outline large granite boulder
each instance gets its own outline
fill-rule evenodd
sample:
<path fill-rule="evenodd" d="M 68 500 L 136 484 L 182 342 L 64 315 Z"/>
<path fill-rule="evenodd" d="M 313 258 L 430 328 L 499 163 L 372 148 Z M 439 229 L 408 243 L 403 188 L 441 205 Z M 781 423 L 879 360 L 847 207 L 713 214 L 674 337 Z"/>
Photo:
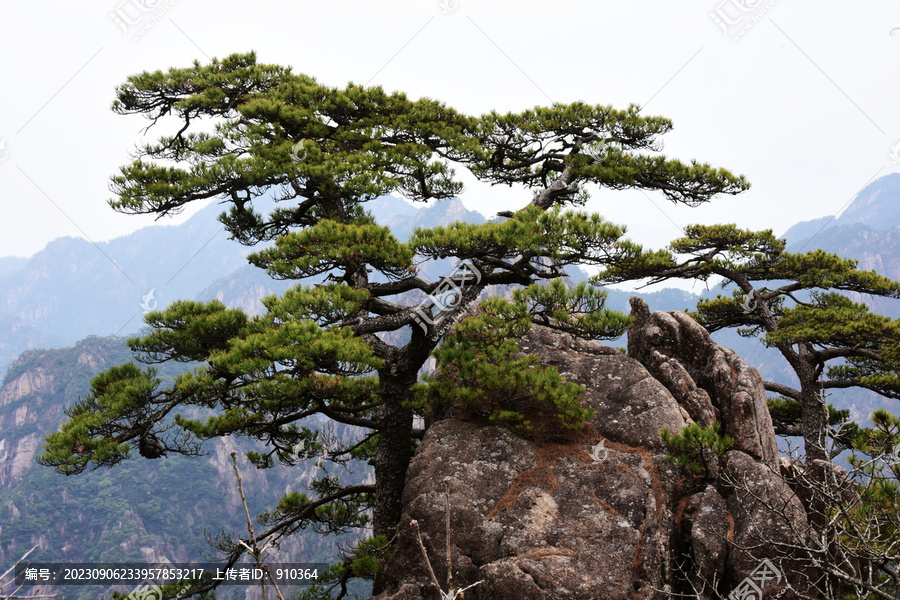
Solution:
<path fill-rule="evenodd" d="M 779 466 L 776 442 L 771 417 L 768 411 L 762 377 L 756 368 L 748 366 L 734 351 L 714 343 L 705 329 L 685 313 L 677 311 L 651 313 L 645 301 L 637 296 L 631 299 L 631 312 L 634 322 L 628 333 L 628 353 L 641 362 L 673 395 L 687 410 L 692 420 L 705 425 L 717 420 L 723 423 L 725 432 L 735 439 L 734 448 L 755 457 L 771 469 L 778 470 Z"/>
<path fill-rule="evenodd" d="M 543 365 L 554 366 L 568 380 L 585 386 L 586 390 L 582 399 L 582 404 L 596 411 L 590 422 L 604 439 L 634 447 L 645 447 L 660 451 L 665 450 L 658 431 L 664 427 L 676 432 L 687 424 L 688 413 L 681 408 L 670 392 L 637 361 L 617 350 L 592 341 L 587 341 L 540 326 L 535 326 L 518 342 L 521 352 L 538 355 Z"/>
<path fill-rule="evenodd" d="M 442 599 L 427 564 L 445 592 L 480 582 L 465 592 L 465 599 L 604 600 L 664 599 L 696 588 L 698 599 L 723 597 L 758 569 L 764 558 L 782 566 L 774 545 L 759 547 L 759 537 L 784 542 L 807 526 L 802 504 L 781 476 L 761 377 L 731 351 L 714 343 L 703 329 L 683 313 L 650 313 L 644 301 L 632 300 L 635 322 L 629 333 L 629 354 L 537 325 L 519 341 L 520 351 L 539 355 L 541 364 L 555 366 L 566 379 L 587 387 L 581 402 L 596 411 L 585 431 L 568 442 L 538 442 L 521 437 L 506 427 L 450 415 L 429 427 L 408 472 L 396 549 L 387 566 L 386 589 L 379 600 Z M 692 421 L 706 424 L 718 419 L 736 442 L 723 459 L 721 473 L 694 478 L 667 460 L 659 429 L 677 431 Z M 768 580 L 765 595 L 783 590 L 786 578 Z M 448 510 L 451 584 L 447 585 L 447 516 Z M 788 508 L 776 514 L 766 509 L 768 501 Z M 430 561 L 423 558 L 419 535 Z M 794 598 L 790 589 L 780 597 Z"/>

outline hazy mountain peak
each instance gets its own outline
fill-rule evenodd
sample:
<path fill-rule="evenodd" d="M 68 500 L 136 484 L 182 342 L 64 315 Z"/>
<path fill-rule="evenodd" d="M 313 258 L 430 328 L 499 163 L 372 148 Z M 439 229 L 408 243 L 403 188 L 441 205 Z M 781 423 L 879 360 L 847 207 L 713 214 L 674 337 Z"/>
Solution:
<path fill-rule="evenodd" d="M 839 214 L 836 220 L 839 225 L 846 225 L 856 223 L 861 223 L 876 229 L 886 229 L 900 225 L 900 173 L 893 173 L 875 180 L 858 193 L 846 210 Z"/>
<path fill-rule="evenodd" d="M 855 225 L 862 225 L 872 229 L 882 231 L 900 226 L 900 173 L 893 173 L 877 179 L 861 190 L 853 199 L 845 209 L 836 215 L 827 216 L 798 223 L 789 228 L 782 236 L 794 247 L 799 246 L 819 247 L 811 238 L 833 228 Z"/>

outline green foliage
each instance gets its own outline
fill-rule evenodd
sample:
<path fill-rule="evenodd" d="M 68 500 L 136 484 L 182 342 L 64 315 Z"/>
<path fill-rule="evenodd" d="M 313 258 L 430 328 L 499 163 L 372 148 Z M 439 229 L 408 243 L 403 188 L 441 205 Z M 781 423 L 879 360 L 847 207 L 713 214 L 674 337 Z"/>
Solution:
<path fill-rule="evenodd" d="M 698 300 L 695 311 L 686 311 L 696 321 L 712 332 L 727 328 L 736 328 L 736 332 L 743 337 L 755 337 L 764 333 L 765 329 L 759 318 L 752 309 L 757 301 L 751 296 L 738 289 L 733 291 L 730 298 L 719 294 L 714 298 L 702 298 Z M 776 317 L 781 314 L 783 300 L 779 298 L 769 301 L 768 306 L 769 311 Z"/>
<path fill-rule="evenodd" d="M 380 535 L 361 540 L 350 549 L 342 553 L 342 560 L 332 565 L 326 573 L 322 574 L 316 584 L 306 589 L 298 596 L 298 600 L 331 600 L 335 590 L 341 590 L 346 593 L 352 585 L 352 579 L 373 580 L 377 574 L 382 573 L 386 562 L 394 547 L 385 535 Z"/>
<path fill-rule="evenodd" d="M 322 181 L 321 195 L 371 199 L 397 190 L 409 198 L 452 197 L 462 190 L 444 161 L 432 160 L 434 146 L 423 143 L 428 139 L 465 148 L 468 143 L 463 134 L 474 126 L 474 121 L 430 99 L 410 101 L 401 93 L 387 94 L 381 89 L 350 84 L 344 89 L 324 87 L 312 78 L 275 65 L 257 65 L 254 53 L 213 60 L 210 65 L 136 75 L 118 89 L 113 109 L 121 114 L 169 111 L 183 118 L 198 115 L 226 117 L 213 133 L 185 131 L 142 147 L 146 156 L 184 161 L 190 167 L 160 166 L 139 160 L 122 169 L 122 175 L 113 179 L 118 198 L 110 203 L 123 212 L 177 213 L 184 204 L 204 194 L 219 195 L 225 186 L 249 190 L 311 180 Z M 269 222 L 237 202 L 230 214 L 221 216 L 224 223 L 242 241 L 277 238 L 287 232 L 286 225 L 306 216 L 327 216 L 328 208 L 309 204 L 300 211 L 283 207 L 270 216 Z M 294 145 L 302 140 L 304 161 L 293 160 Z"/>
<path fill-rule="evenodd" d="M 617 337 L 628 327 L 628 317 L 605 309 L 605 294 L 585 284 L 568 291 L 558 280 L 540 289 L 532 284 L 560 278 L 569 264 L 609 265 L 625 260 L 646 260 L 640 247 L 622 239 L 625 231 L 598 216 L 565 209 L 588 199 L 587 185 L 656 190 L 672 201 L 696 206 L 721 193 L 736 194 L 750 187 L 744 178 L 693 160 L 688 164 L 656 154 L 659 136 L 672 129 L 669 119 L 640 115 L 636 105 L 623 110 L 577 102 L 506 114 L 465 115 L 436 101 L 353 84 L 334 89 L 282 66 L 258 64 L 252 52 L 183 68 L 135 75 L 117 89 L 114 112 L 141 115 L 156 124 L 179 120 L 176 132 L 140 146 L 137 158 L 112 179 L 113 209 L 126 213 L 175 214 L 194 201 L 214 199 L 231 205 L 219 218 L 233 238 L 246 246 L 275 239 L 275 246 L 253 254 L 250 260 L 277 278 L 326 277 L 320 286 L 299 286 L 281 298 L 265 299 L 266 314 L 252 319 L 217 302 L 181 302 L 147 316 L 152 332 L 131 342 L 135 354 L 151 362 L 196 361 L 204 364 L 170 383 L 128 364 L 99 377 L 58 435 L 48 437 L 41 460 L 67 473 L 124 461 L 135 442 L 143 456 L 198 453 L 200 439 L 236 434 L 264 442 L 272 451 L 249 454 L 259 468 L 308 459 L 324 442 L 303 420 L 318 415 L 366 430 L 362 440 L 328 453 L 331 461 L 374 458 L 376 496 L 370 486 L 343 487 L 328 470 L 311 485 L 313 495 L 290 495 L 268 516 L 275 532 L 311 526 L 333 531 L 363 523 L 364 506 L 372 506 L 376 534 L 389 531 L 400 517 L 403 475 L 414 445 L 410 401 L 430 410 L 440 403 L 462 404 L 522 431 L 578 429 L 590 413 L 580 406 L 581 387 L 565 383 L 555 369 L 540 367 L 534 357 L 520 356 L 513 337 L 534 321 L 587 338 Z M 415 202 L 456 197 L 463 189 L 452 165 L 465 167 L 481 181 L 526 188 L 522 206 L 504 222 L 419 229 L 405 245 L 367 215 L 364 203 L 393 192 Z M 428 282 L 416 274 L 416 257 L 470 259 L 479 281 L 465 285 L 454 308 L 421 320 L 423 309 L 406 304 L 411 297 L 434 294 L 451 281 Z M 533 286 L 514 293 L 512 301 L 488 301 L 482 314 L 464 324 L 435 354 L 445 375 L 412 390 L 417 374 L 462 312 L 489 285 Z M 279 206 L 267 215 L 254 211 L 253 200 L 263 195 L 275 196 Z M 207 420 L 174 412 L 185 407 L 202 410 Z M 604 149 L 590 158 L 585 152 L 603 141 Z"/>
<path fill-rule="evenodd" d="M 383 571 L 384 567 L 384 562 L 383 558 L 386 550 L 390 547 L 386 536 L 376 536 L 362 541 L 353 548 L 353 552 L 350 557 L 349 567 L 354 577 L 359 577 L 369 579 L 374 578 L 375 574 Z"/>
<path fill-rule="evenodd" d="M 425 376 L 425 383 L 417 385 L 416 405 L 419 409 L 432 414 L 444 412 L 450 406 L 461 406 L 505 424 L 522 433 L 532 432 L 538 425 L 544 435 L 555 430 L 579 429 L 594 411 L 581 407 L 580 401 L 584 388 L 576 384 L 565 382 L 554 367 L 539 367 L 537 355 L 519 355 L 518 343 L 514 341 L 530 328 L 530 318 L 524 303 L 510 302 L 496 297 L 483 302 L 480 314 L 469 318 L 456 325 L 453 333 L 440 348 L 434 351 L 441 374 L 437 377 Z"/>
<path fill-rule="evenodd" d="M 857 452 L 867 456 L 881 458 L 896 476 L 900 475 L 900 416 L 895 415 L 884 409 L 878 409 L 872 413 L 872 427 L 860 429 L 853 440 L 852 449 Z M 850 462 L 858 464 L 858 457 L 853 457 Z"/>
<path fill-rule="evenodd" d="M 223 479 L 211 463 L 170 456 L 158 461 L 125 461 L 113 471 L 99 470 L 68 478 L 49 469 L 28 468 L 16 486 L 0 490 L 0 520 L 3 524 L 3 543 L 20 547 L 39 531 L 45 543 L 30 559 L 42 562 L 145 562 L 141 547 L 159 548 L 171 559 L 173 547 L 196 563 L 210 552 L 203 530 L 245 528 L 243 512 L 222 511 L 228 505 L 227 490 L 233 479 Z M 40 373 L 45 384 L 41 392 L 25 397 L 32 410 L 42 414 L 38 421 L 2 432 L 9 444 L 36 430 L 42 434 L 56 429 L 61 420 L 55 407 L 69 405 L 92 389 L 90 382 L 96 372 L 125 360 L 131 355 L 123 337 L 89 338 L 71 348 L 33 351 L 20 359 L 18 375 Z M 299 478 L 291 480 L 289 472 L 268 473 L 269 490 L 246 489 L 252 512 L 272 505 L 276 489 L 297 485 Z M 307 562 L 330 562 L 338 555 L 332 550 L 333 540 L 317 540 L 313 535 L 303 542 Z M 71 586 L 57 591 L 74 600 L 87 600 L 109 594 L 99 586 Z M 177 371 L 192 367 L 178 362 L 160 364 L 157 375 L 163 384 L 171 384 Z M 5 405 L 0 416 L 15 412 L 15 406 Z M 248 448 L 246 440 L 237 440 L 240 448 Z M 0 565 L 0 572 L 12 565 Z M 366 475 L 360 474 L 357 483 Z"/>
<path fill-rule="evenodd" d="M 591 281 L 600 284 L 645 277 L 655 284 L 673 278 L 706 280 L 714 276 L 723 277 L 723 284 L 736 286 L 731 296 L 699 301 L 693 317 L 710 332 L 734 327 L 741 336 L 762 336 L 763 343 L 778 350 L 799 378 L 799 389 L 777 385 L 778 392 L 799 402 L 805 447 L 814 460 L 829 459 L 826 438 L 831 422 L 822 408 L 821 394 L 827 389 L 863 387 L 889 397 L 900 398 L 900 321 L 870 313 L 866 305 L 846 297 L 850 293 L 900 298 L 900 284 L 872 271 L 857 270 L 857 262 L 819 250 L 798 254 L 785 252 L 785 242 L 774 237 L 770 230 L 755 232 L 738 229 L 735 225 L 693 226 L 686 228 L 685 236 L 671 243 L 668 256 L 642 252 L 607 268 Z M 847 443 L 855 425 L 847 424 L 831 434 L 841 446 Z"/>
<path fill-rule="evenodd" d="M 870 313 L 867 306 L 848 297 L 848 293 L 900 298 L 900 284 L 872 271 L 858 271 L 856 262 L 819 250 L 798 254 L 786 253 L 784 241 L 775 238 L 771 231 L 749 232 L 730 225 L 688 227 L 684 237 L 671 243 L 669 259 L 651 253 L 615 264 L 593 281 L 600 283 L 646 277 L 655 284 L 671 278 L 702 279 L 718 276 L 736 287 L 732 295 L 699 302 L 693 316 L 710 331 L 735 327 L 741 336 L 762 336 L 762 341 L 780 352 L 798 377 L 799 389 L 772 383 L 766 386 L 784 395 L 768 403 L 778 432 L 787 435 L 803 435 L 807 466 L 798 469 L 800 484 L 805 487 L 808 520 L 815 537 L 829 540 L 829 557 L 834 552 L 841 564 L 854 565 L 850 572 L 879 585 L 897 581 L 898 500 L 896 420 L 882 412 L 874 416 L 874 431 L 846 422 L 850 412 L 824 408 L 827 390 L 862 386 L 891 398 L 900 398 L 900 321 Z M 696 474 L 710 467 L 704 461 L 725 448 L 714 432 L 695 427 L 675 437 L 664 430 L 662 438 L 676 449 L 675 459 Z M 849 447 L 853 450 L 851 478 L 831 477 L 823 465 Z M 852 577 L 829 572 L 849 583 Z"/>
<path fill-rule="evenodd" d="M 172 360 L 181 362 L 196 361 L 205 361 L 213 350 L 221 350 L 227 348 L 229 340 L 233 337 L 241 334 L 247 326 L 247 317 L 241 310 L 227 309 L 224 304 L 217 300 L 208 302 L 176 301 L 164 311 L 152 311 L 145 316 L 145 322 L 153 329 L 150 334 L 142 338 L 129 339 L 128 343 L 132 350 L 140 354 L 141 361 L 145 363 L 160 363 Z"/>
<path fill-rule="evenodd" d="M 43 454 L 38 457 L 38 462 L 43 465 L 52 465 L 60 472 L 68 475 L 81 472 L 92 462 L 96 467 L 115 465 L 130 456 L 130 445 L 108 436 L 98 436 L 94 433 L 105 429 L 109 421 L 125 419 L 142 410 L 161 382 L 152 368 L 143 371 L 133 363 L 127 363 L 97 375 L 91 382 L 92 394 L 75 406 L 65 411 L 70 418 L 59 430 L 47 436 Z"/>
<path fill-rule="evenodd" d="M 666 427 L 659 432 L 663 441 L 673 448 L 673 452 L 667 455 L 670 460 L 682 466 L 695 475 L 708 472 L 708 458 L 705 452 L 710 452 L 721 458 L 733 444 L 734 440 L 730 436 L 721 434 L 721 423 L 715 421 L 709 426 L 703 426 L 697 423 L 693 423 L 683 428 L 677 433 L 671 433 Z"/>
<path fill-rule="evenodd" d="M 271 319 L 282 321 L 302 319 L 314 320 L 321 327 L 328 327 L 342 322 L 357 314 L 366 300 L 370 297 L 366 290 L 355 288 L 345 284 L 319 284 L 314 287 L 296 286 L 280 297 L 272 296 L 267 297 L 263 301 Z"/>
<path fill-rule="evenodd" d="M 780 396 L 775 398 L 767 398 L 767 405 L 776 433 L 780 435 L 790 435 L 783 432 L 798 427 L 802 417 L 802 411 L 800 403 L 794 399 Z"/>
<path fill-rule="evenodd" d="M 770 230 L 754 232 L 737 228 L 735 224 L 711 225 L 692 225 L 685 228 L 685 236 L 672 242 L 669 247 L 674 254 L 696 256 L 709 253 L 714 260 L 710 263 L 718 268 L 741 269 L 746 273 L 757 272 L 765 272 L 771 267 L 771 259 L 782 254 L 786 245 L 784 240 L 777 239 Z"/>
<path fill-rule="evenodd" d="M 416 229 L 410 239 L 410 247 L 418 253 L 433 258 L 455 256 L 464 259 L 493 255 L 509 259 L 518 258 L 526 263 L 540 256 L 551 258 L 557 266 L 562 267 L 571 264 L 611 264 L 637 247 L 633 243 L 619 239 L 624 235 L 624 228 L 607 222 L 597 214 L 587 214 L 571 210 L 565 211 L 558 207 L 547 210 L 531 205 L 516 213 L 508 220 L 477 225 L 462 223 L 428 229 Z"/>
<path fill-rule="evenodd" d="M 545 285 L 535 285 L 513 291 L 512 303 L 521 309 L 525 308 L 534 322 L 587 339 L 616 339 L 626 332 L 632 321 L 631 317 L 620 312 L 604 308 L 608 293 L 583 282 L 569 289 L 558 278 Z"/>
<path fill-rule="evenodd" d="M 900 284 L 870 271 L 856 270 L 857 261 L 838 257 L 821 250 L 810 251 L 804 254 L 785 253 L 785 242 L 775 237 L 771 230 L 759 231 L 742 230 L 732 224 L 722 225 L 693 225 L 685 228 L 685 236 L 669 244 L 669 251 L 639 252 L 609 267 L 593 279 L 600 283 L 618 282 L 646 278 L 661 281 L 671 278 L 707 279 L 713 276 L 725 277 L 729 282 L 747 282 L 737 291 L 730 312 L 736 322 L 741 322 L 740 313 L 748 326 L 757 324 L 755 311 L 741 311 L 741 302 L 750 282 L 790 282 L 783 290 L 761 290 L 766 303 L 783 301 L 785 292 L 796 292 L 802 289 L 827 291 L 832 289 L 900 298 Z M 698 311 L 700 318 L 722 313 L 728 302 L 721 297 L 718 303 L 710 304 L 718 310 Z M 712 330 L 736 323 L 720 323 L 715 319 L 706 319 L 705 325 Z M 754 296 L 749 303 L 754 308 L 759 299 Z M 678 256 L 687 257 L 679 262 Z"/>
<path fill-rule="evenodd" d="M 862 303 L 854 302 L 842 294 L 813 292 L 809 302 L 782 309 L 779 321 L 779 330 L 766 333 L 765 339 L 768 344 L 809 342 L 828 346 L 878 350 L 900 338 L 900 323 L 887 317 L 870 313 L 868 306 Z"/>
<path fill-rule="evenodd" d="M 829 368 L 827 372 L 829 378 L 836 381 L 857 381 L 860 386 L 871 390 L 885 397 L 896 399 L 900 399 L 900 357 L 897 356 L 898 350 L 897 344 L 893 344 L 883 349 L 882 358 L 878 359 L 867 357 L 849 357 L 844 364 Z"/>
<path fill-rule="evenodd" d="M 776 435 L 801 437 L 802 410 L 799 402 L 794 399 L 781 396 L 774 398 L 767 398 L 767 405 Z M 843 449 L 850 448 L 852 441 L 858 434 L 859 427 L 857 423 L 850 421 L 850 409 L 839 410 L 829 403 L 827 407 L 828 413 L 827 424 L 831 429 L 830 436 L 837 446 Z"/>
<path fill-rule="evenodd" d="M 148 360 L 204 360 L 208 366 L 178 376 L 169 388 L 163 388 L 154 368 L 142 370 L 131 362 L 98 375 L 91 383 L 91 394 L 66 413 L 70 418 L 59 431 L 48 436 L 40 461 L 70 475 L 90 467 L 112 466 L 129 457 L 131 446 L 126 439 L 143 438 L 149 433 L 138 424 L 151 418 L 157 422 L 170 413 L 174 400 L 209 408 L 219 406 L 224 410 L 202 422 L 172 414 L 179 437 L 162 438 L 168 451 L 192 454 L 198 450 L 191 437 L 209 438 L 233 432 L 276 441 L 284 448 L 312 439 L 308 431 L 289 426 L 273 432 L 266 424 L 317 405 L 357 406 L 373 401 L 373 381 L 361 376 L 380 365 L 368 345 L 346 328 L 319 325 L 306 317 L 309 311 L 319 305 L 323 322 L 344 310 L 352 310 L 361 293 L 338 284 L 310 291 L 299 288 L 279 299 L 267 298 L 268 314 L 249 321 L 241 311 L 227 309 L 217 301 L 206 303 L 176 302 L 165 311 L 148 314 L 148 320 L 156 326 L 150 335 L 128 341 L 134 351 Z M 247 381 L 234 391 L 228 391 L 233 381 Z M 260 455 L 254 455 L 258 465 L 272 464 Z M 160 428 L 160 433 L 171 428 L 172 424 Z"/>
<path fill-rule="evenodd" d="M 399 278 L 412 272 L 413 249 L 397 241 L 387 228 L 370 222 L 366 218 L 354 223 L 344 224 L 328 219 L 324 219 L 303 231 L 289 233 L 276 240 L 276 246 L 254 254 L 249 257 L 252 263 L 267 270 L 275 279 L 300 279 L 326 273 L 339 268 L 351 268 L 366 264 L 391 277 Z"/>
<path fill-rule="evenodd" d="M 366 503 L 371 499 L 365 494 L 347 498 L 339 498 L 331 502 L 314 504 L 314 499 L 304 493 L 292 491 L 284 495 L 274 511 L 267 511 L 258 516 L 259 523 L 272 524 L 307 517 L 317 533 L 344 533 L 351 529 L 365 526 L 370 521 L 369 516 L 365 513 Z M 341 490 L 341 486 L 336 476 L 322 475 L 310 484 L 311 491 L 316 492 L 321 499 Z"/>
<path fill-rule="evenodd" d="M 660 136 L 671 131 L 672 123 L 666 118 L 641 116 L 636 105 L 618 111 L 612 107 L 575 102 L 567 105 L 557 103 L 550 107 L 539 107 L 516 114 L 510 113 L 504 115 L 494 112 L 482 116 L 479 126 L 479 137 L 494 142 L 479 155 L 480 160 L 471 169 L 476 176 L 491 183 L 509 184 L 520 181 L 532 188 L 550 188 L 556 180 L 555 174 L 567 167 L 579 178 L 613 189 L 643 188 L 661 190 L 670 201 L 692 205 L 701 204 L 712 193 L 738 193 L 749 188 L 749 184 L 744 177 L 736 177 L 727 171 L 693 161 L 688 165 L 676 160 L 631 151 L 657 150 Z M 566 153 L 567 145 L 562 135 L 577 131 L 584 134 L 581 139 L 589 143 L 605 140 L 605 149 L 597 161 L 582 152 Z M 556 186 L 555 193 L 574 202 L 583 201 L 582 189 L 577 185 Z M 564 163 L 551 165 L 539 159 L 547 154 L 565 155 Z M 672 187 L 664 182 L 679 182 Z"/>

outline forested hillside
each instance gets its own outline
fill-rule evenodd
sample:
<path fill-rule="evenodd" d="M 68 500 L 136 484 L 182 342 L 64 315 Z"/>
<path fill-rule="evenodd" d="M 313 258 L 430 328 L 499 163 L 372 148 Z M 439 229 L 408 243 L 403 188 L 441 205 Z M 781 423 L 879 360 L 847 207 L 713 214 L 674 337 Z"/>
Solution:
<path fill-rule="evenodd" d="M 138 456 L 110 470 L 103 468 L 75 477 L 64 476 L 34 462 L 45 435 L 57 429 L 65 417 L 62 411 L 89 393 L 91 378 L 103 370 L 133 360 L 123 337 L 90 337 L 66 349 L 27 351 L 12 364 L 0 394 L 0 571 L 9 567 L 22 553 L 36 545 L 40 548 L 28 558 L 37 562 L 95 563 L 106 562 L 203 562 L 213 552 L 204 535 L 222 533 L 246 534 L 246 526 L 229 453 L 237 449 L 248 503 L 253 516 L 270 508 L 289 490 L 304 491 L 318 469 L 312 459 L 292 468 L 280 467 L 259 471 L 242 458 L 244 452 L 255 447 L 245 440 L 214 440 L 204 445 L 205 457 L 168 456 L 158 460 L 146 460 Z M 273 557 L 287 557 L 284 562 L 332 562 L 337 556 L 338 544 L 348 540 L 309 532 L 292 537 Z M 96 598 L 100 590 L 92 585 L 63 589 L 45 588 L 46 593 L 60 593 L 71 599 Z M 339 474 L 342 480 L 358 483 L 371 479 L 366 466 L 357 464 Z M 164 380 L 194 365 L 161 366 L 159 373 Z M 352 439 L 352 428 L 338 427 L 333 433 L 337 438 Z"/>
<path fill-rule="evenodd" d="M 206 300 L 216 298 L 254 314 L 259 313 L 263 296 L 283 292 L 291 286 L 290 282 L 275 281 L 262 270 L 247 264 L 248 250 L 230 240 L 216 219 L 222 208 L 214 202 L 181 225 L 147 227 L 127 236 L 95 245 L 83 239 L 67 238 L 57 240 L 29 259 L 0 258 L 0 374 L 25 349 L 68 346 L 90 335 L 132 334 L 143 326 L 142 315 L 150 309 L 160 308 L 177 299 Z M 371 203 L 370 209 L 377 220 L 394 228 L 399 236 L 408 236 L 415 227 L 448 224 L 457 220 L 479 223 L 485 220 L 479 213 L 467 210 L 457 198 L 437 203 L 427 208 L 417 208 L 396 197 L 388 196 Z M 263 208 L 272 204 L 262 199 L 257 202 Z"/>

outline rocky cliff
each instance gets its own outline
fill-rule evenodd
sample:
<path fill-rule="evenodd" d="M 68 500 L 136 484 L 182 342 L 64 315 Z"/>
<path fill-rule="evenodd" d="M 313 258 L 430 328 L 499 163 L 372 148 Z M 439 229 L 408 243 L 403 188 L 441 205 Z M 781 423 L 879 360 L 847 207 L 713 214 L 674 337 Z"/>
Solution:
<path fill-rule="evenodd" d="M 84 339 L 72 348 L 28 351 L 13 363 L 0 390 L 0 573 L 34 545 L 39 547 L 29 558 L 38 562 L 92 563 L 97 562 L 158 562 L 165 558 L 174 562 L 199 563 L 212 551 L 203 533 L 232 532 L 246 535 L 246 525 L 229 452 L 261 449 L 244 439 L 226 438 L 208 441 L 203 447 L 208 454 L 202 457 L 167 456 L 157 460 L 146 460 L 138 454 L 118 466 L 67 477 L 35 463 L 45 436 L 56 429 L 65 418 L 64 410 L 89 393 L 90 379 L 99 372 L 132 359 L 124 339 L 112 337 Z M 293 490 L 306 491 L 311 480 L 322 472 L 312 459 L 293 468 L 282 466 L 258 471 L 241 458 L 242 480 L 252 515 L 272 509 L 284 494 Z M 270 555 L 273 562 L 333 562 L 339 545 L 354 542 L 359 535 L 323 536 L 308 530 L 290 537 Z M 87 586 L 60 588 L 43 587 L 42 593 L 58 593 L 72 600 L 90 600 L 107 596 L 109 591 Z M 358 463 L 335 474 L 352 483 L 374 481 L 369 467 Z M 173 365 L 159 365 L 159 376 L 167 379 L 187 368 L 180 363 Z M 343 426 L 328 431 L 339 440 L 355 439 L 355 429 Z M 219 592 L 219 598 L 234 599 L 241 588 Z M 327 426 L 323 420 L 310 426 Z"/>
<path fill-rule="evenodd" d="M 778 555 L 769 541 L 788 541 L 793 531 L 806 527 L 804 508 L 780 474 L 775 439 L 759 373 L 730 350 L 713 342 L 706 331 L 683 313 L 651 313 L 642 299 L 632 299 L 633 325 L 629 333 L 628 353 L 536 326 L 518 342 L 522 351 L 539 355 L 542 364 L 555 366 L 565 378 L 587 387 L 582 403 L 595 411 L 581 438 L 567 443 L 539 443 L 520 437 L 506 428 L 457 416 L 438 421 L 428 430 L 409 469 L 397 547 L 387 567 L 387 589 L 379 600 L 416 600 L 442 597 L 433 582 L 436 578 L 446 593 L 448 551 L 455 590 L 478 583 L 465 592 L 465 599 L 578 600 L 660 599 L 686 594 L 699 599 L 723 597 L 749 580 L 758 583 L 765 596 L 794 597 L 786 583 L 801 587 L 789 557 Z M 663 427 L 675 432 L 693 421 L 705 425 L 717 420 L 736 443 L 703 477 L 692 476 L 668 460 L 659 432 Z M 419 530 L 436 577 L 430 576 L 415 529 Z M 766 507 L 773 502 L 783 507 L 778 516 Z M 446 522 L 448 512 L 450 521 L 448 546 Z"/>

